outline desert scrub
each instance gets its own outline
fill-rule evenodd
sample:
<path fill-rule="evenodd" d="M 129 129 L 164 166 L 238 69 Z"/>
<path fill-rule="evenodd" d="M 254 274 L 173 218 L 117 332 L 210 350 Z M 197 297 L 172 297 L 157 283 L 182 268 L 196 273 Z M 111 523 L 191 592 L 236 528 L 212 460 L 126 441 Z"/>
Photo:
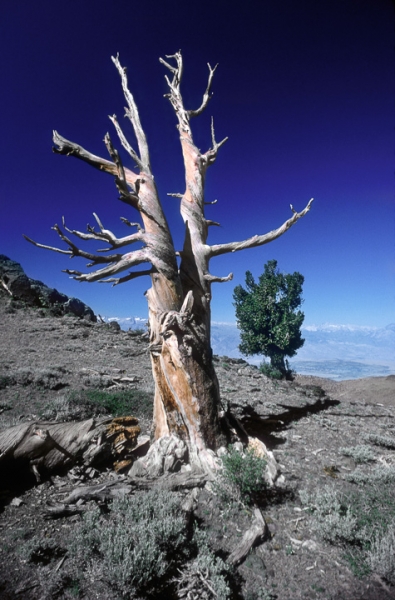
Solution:
<path fill-rule="evenodd" d="M 345 557 L 348 561 L 355 575 L 360 576 L 368 574 L 376 564 L 390 564 L 393 559 L 389 556 L 383 558 L 384 552 L 390 552 L 393 528 L 395 521 L 395 504 L 393 500 L 395 493 L 395 478 L 376 477 L 371 475 L 364 478 L 363 485 L 344 494 L 332 487 L 327 486 L 311 495 L 301 490 L 300 495 L 302 503 L 309 507 L 313 517 L 313 527 L 322 538 L 331 543 L 342 546 L 345 551 Z M 377 468 L 372 473 L 382 473 L 382 468 Z"/>
<path fill-rule="evenodd" d="M 223 467 L 216 486 L 216 491 L 226 501 L 235 500 L 247 504 L 251 504 L 256 496 L 263 492 L 267 486 L 264 476 L 267 463 L 263 457 L 258 456 L 253 448 L 248 448 L 243 452 L 239 452 L 234 446 L 229 446 L 227 453 L 221 456 Z"/>
<path fill-rule="evenodd" d="M 268 363 L 262 362 L 259 367 L 259 370 L 262 374 L 271 379 L 280 380 L 283 378 L 283 374 L 277 369 L 273 367 Z"/>
<path fill-rule="evenodd" d="M 376 460 L 376 458 L 370 447 L 366 445 L 359 445 L 352 447 L 340 447 L 339 452 L 345 456 L 353 458 L 356 463 L 364 463 Z"/>
<path fill-rule="evenodd" d="M 379 534 L 372 540 L 371 547 L 367 554 L 368 563 L 371 570 L 377 573 L 392 584 L 395 584 L 395 520 L 392 520 L 388 527 L 386 532 L 381 535 Z"/>
<path fill-rule="evenodd" d="M 86 513 L 71 548 L 71 553 L 74 557 L 76 568 L 80 571 L 79 576 L 80 582 L 85 581 L 92 589 L 92 582 L 103 581 L 112 592 L 116 591 L 121 598 L 133 598 L 143 594 L 147 594 L 164 585 L 166 581 L 185 558 L 187 534 L 185 517 L 180 509 L 180 496 L 173 492 L 155 490 L 131 497 L 127 496 L 114 500 L 110 506 L 108 515 L 102 515 L 98 508 Z"/>
<path fill-rule="evenodd" d="M 357 469 L 351 473 L 345 475 L 345 478 L 350 482 L 361 485 L 373 486 L 388 485 L 390 484 L 395 485 L 395 466 L 388 466 L 380 465 L 369 471 L 367 473 L 361 469 Z"/>
<path fill-rule="evenodd" d="M 391 438 L 387 436 L 384 436 L 370 433 L 364 436 L 366 440 L 376 445 L 388 448 L 389 449 L 395 449 L 395 438 Z"/>
<path fill-rule="evenodd" d="M 70 394 L 70 401 L 74 404 L 83 405 L 87 405 L 95 411 L 100 410 L 115 416 L 135 415 L 141 418 L 145 417 L 152 420 L 153 412 L 153 398 L 150 394 L 142 390 L 132 389 L 134 390 L 123 390 L 112 392 L 94 389 L 74 391 Z"/>
<path fill-rule="evenodd" d="M 62 394 L 56 397 L 44 407 L 40 414 L 40 417 L 46 419 L 53 419 L 57 421 L 67 421 L 75 419 L 81 417 L 81 411 L 79 407 L 73 403 L 67 395 Z"/>
<path fill-rule="evenodd" d="M 47 539 L 37 536 L 36 536 L 23 543 L 18 546 L 18 552 L 22 558 L 28 562 L 37 564 L 46 565 L 52 561 L 58 559 L 66 554 L 66 549 L 62 548 L 52 539 Z"/>
<path fill-rule="evenodd" d="M 185 566 L 176 580 L 179 597 L 195 597 L 201 600 L 228 600 L 230 596 L 230 589 L 226 577 L 230 570 L 230 566 L 212 552 L 209 546 L 207 533 L 201 530 L 197 526 L 194 531 L 192 542 L 197 551 L 196 557 Z"/>
<path fill-rule="evenodd" d="M 334 544 L 353 543 L 359 539 L 358 522 L 349 505 L 346 497 L 330 486 L 326 486 L 314 494 L 309 494 L 304 491 L 300 491 L 300 496 L 302 503 L 308 507 L 313 515 L 313 528 L 327 541 Z"/>
<path fill-rule="evenodd" d="M 322 415 L 312 415 L 312 419 L 323 427 L 329 430 L 336 431 L 338 430 L 338 427 L 336 423 L 332 420 Z"/>

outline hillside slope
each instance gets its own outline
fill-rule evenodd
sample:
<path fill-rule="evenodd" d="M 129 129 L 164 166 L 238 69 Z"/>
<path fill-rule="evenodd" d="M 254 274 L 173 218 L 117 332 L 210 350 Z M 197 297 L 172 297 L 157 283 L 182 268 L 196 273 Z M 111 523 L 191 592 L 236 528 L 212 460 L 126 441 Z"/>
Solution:
<path fill-rule="evenodd" d="M 265 536 L 240 565 L 230 568 L 223 575 L 231 592 L 219 597 L 231 599 L 300 600 L 312 599 L 377 600 L 394 597 L 392 583 L 379 571 L 362 570 L 366 565 L 357 524 L 344 515 L 365 513 L 371 505 L 375 512 L 366 516 L 373 532 L 377 530 L 377 513 L 384 519 L 395 519 L 393 503 L 384 503 L 395 494 L 395 377 L 391 377 L 342 382 L 299 376 L 295 382 L 273 382 L 242 360 L 216 356 L 215 361 L 224 407 L 239 418 L 249 435 L 258 437 L 273 451 L 285 481 L 256 499 L 267 525 Z M 12 298 L 5 289 L 0 289 L 1 348 L 0 353 L 0 428 L 32 420 L 76 420 L 102 414 L 132 413 L 139 418 L 144 433 L 149 435 L 153 393 L 147 338 L 137 333 L 122 331 L 115 325 L 97 323 L 77 316 L 53 316 L 48 308 L 27 306 Z M 48 517 L 48 507 L 59 504 L 74 488 L 112 483 L 128 484 L 128 477 L 109 468 L 86 471 L 78 464 L 72 473 L 59 473 L 38 486 L 32 478 L 13 483 L 0 476 L 0 596 L 5 600 L 23 597 L 30 600 L 78 598 L 106 600 L 114 595 L 114 582 L 110 585 L 103 575 L 103 562 L 84 566 L 73 559 L 76 540 L 81 540 L 84 512 L 93 520 L 98 504 L 93 500 L 75 505 L 75 512 L 55 519 Z M 226 559 L 239 545 L 252 521 L 253 510 L 239 499 L 225 500 L 210 485 L 187 492 L 173 492 L 179 503 L 192 502 L 193 510 L 189 513 L 190 527 L 199 525 L 205 532 L 212 557 Z M 212 571 L 201 570 L 201 577 L 210 572 L 208 588 L 192 569 L 193 557 L 174 554 L 174 564 L 186 574 L 189 583 L 200 582 L 195 597 L 213 600 L 217 597 L 210 590 L 216 580 Z M 129 598 L 180 599 L 174 580 L 163 581 L 155 588 L 135 594 L 131 586 Z M 327 517 L 332 519 L 332 538 L 317 516 L 313 494 L 326 493 Z M 103 521 L 111 525 L 108 503 L 99 504 Z M 336 513 L 336 493 L 351 512 Z M 132 499 L 144 501 L 146 492 L 134 490 Z M 386 480 L 377 479 L 384 468 Z M 89 547 L 88 536 L 84 541 L 86 553 Z M 102 575 L 89 579 L 92 572 Z M 377 444 L 386 439 L 387 446 Z"/>

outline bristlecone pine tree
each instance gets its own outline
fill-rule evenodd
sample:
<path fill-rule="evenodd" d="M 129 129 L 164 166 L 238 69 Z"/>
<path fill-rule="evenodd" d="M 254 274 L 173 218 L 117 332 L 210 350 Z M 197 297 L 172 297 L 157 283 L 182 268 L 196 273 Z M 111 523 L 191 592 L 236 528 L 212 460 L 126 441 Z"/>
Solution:
<path fill-rule="evenodd" d="M 208 65 L 208 83 L 200 106 L 194 110 L 185 108 L 180 89 L 183 72 L 183 63 L 181 51 L 161 61 L 171 75 L 165 77 L 169 90 L 167 95 L 177 118 L 185 170 L 185 192 L 171 195 L 180 199 L 180 211 L 186 228 L 183 248 L 177 251 L 160 201 L 151 168 L 148 145 L 133 95 L 129 89 L 126 71 L 116 56 L 112 60 L 120 76 L 127 104 L 126 115 L 131 121 L 138 149 L 133 148 L 125 136 L 115 115 L 110 117 L 123 147 L 137 166 L 138 174 L 125 167 L 107 132 L 104 140 L 111 160 L 99 157 L 54 132 L 54 152 L 68 156 L 73 156 L 114 177 L 121 200 L 139 213 L 144 227 L 121 217 L 125 225 L 137 230 L 119 239 L 104 227 L 98 216 L 94 214 L 99 230 L 89 226 L 86 233 L 69 229 L 63 220 L 63 228 L 57 225 L 53 228 L 69 249 L 62 249 L 37 243 L 25 236 L 27 240 L 39 247 L 89 260 L 88 267 L 96 268 L 86 274 L 75 270 L 64 270 L 78 281 L 123 283 L 142 276 L 150 276 L 152 285 L 146 294 L 149 310 L 150 353 L 155 384 L 154 413 L 154 436 L 158 443 L 169 438 L 180 441 L 191 463 L 208 464 L 216 449 L 230 438 L 230 427 L 221 406 L 218 382 L 213 366 L 210 339 L 210 304 L 212 283 L 232 280 L 232 274 L 222 278 L 209 272 L 210 259 L 220 255 L 266 244 L 278 238 L 310 210 L 312 199 L 301 212 L 296 212 L 291 205 L 292 216 L 277 229 L 242 241 L 210 245 L 207 241 L 209 227 L 219 224 L 205 217 L 205 204 L 204 191 L 206 171 L 215 161 L 219 150 L 226 140 L 216 141 L 213 122 L 211 126 L 212 147 L 202 153 L 195 145 L 190 125 L 191 119 L 200 115 L 208 105 L 213 77 L 216 69 Z M 94 254 L 83 250 L 66 235 L 71 234 L 80 240 L 95 240 L 108 243 L 108 253 Z M 140 243 L 141 248 L 123 253 L 118 250 L 134 243 Z M 144 263 L 148 268 L 124 272 Z"/>

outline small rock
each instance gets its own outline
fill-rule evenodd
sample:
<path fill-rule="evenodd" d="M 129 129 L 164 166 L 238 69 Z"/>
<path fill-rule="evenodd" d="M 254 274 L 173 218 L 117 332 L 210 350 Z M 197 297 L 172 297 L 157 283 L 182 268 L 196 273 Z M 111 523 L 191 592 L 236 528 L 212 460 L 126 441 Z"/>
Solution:
<path fill-rule="evenodd" d="M 22 503 L 23 505 L 23 500 L 20 498 L 17 497 L 13 498 L 10 504 L 11 504 L 11 506 L 19 507 Z"/>

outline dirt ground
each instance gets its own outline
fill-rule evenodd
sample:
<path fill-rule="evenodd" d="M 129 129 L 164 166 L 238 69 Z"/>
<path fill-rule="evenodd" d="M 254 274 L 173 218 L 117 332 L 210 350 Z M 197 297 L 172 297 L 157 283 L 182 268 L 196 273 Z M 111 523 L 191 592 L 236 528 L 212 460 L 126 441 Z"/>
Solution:
<path fill-rule="evenodd" d="M 261 439 L 275 455 L 285 481 L 262 498 L 260 507 L 268 525 L 268 532 L 264 540 L 231 575 L 232 598 L 251 600 L 295 600 L 318 599 L 371 600 L 395 598 L 394 587 L 373 573 L 360 578 L 355 575 L 341 546 L 331 544 L 322 539 L 314 528 L 312 518 L 301 502 L 299 494 L 301 490 L 311 492 L 329 484 L 346 491 L 351 485 L 345 476 L 357 467 L 353 457 L 344 455 L 340 448 L 364 445 L 368 434 L 395 437 L 395 376 L 338 382 L 312 377 L 298 376 L 294 382 L 279 382 L 270 380 L 245 362 L 216 356 L 215 363 L 223 402 L 241 421 L 248 433 Z M 2 429 L 24 421 L 62 417 L 67 397 L 82 390 L 100 389 L 110 391 L 135 390 L 152 396 L 153 389 L 146 337 L 71 317 L 51 318 L 42 310 L 11 308 L 7 297 L 0 294 L 1 347 L 0 352 L 0 425 Z M 109 470 L 93 472 L 91 482 L 76 475 L 59 474 L 37 486 L 33 478 L 2 482 L 0 489 L 0 592 L 1 599 L 84 598 L 115 598 L 88 588 L 73 589 L 70 583 L 70 558 L 67 541 L 73 537 L 81 524 L 81 515 L 48 519 L 48 506 L 59 501 L 75 486 L 126 478 Z M 195 517 L 208 533 L 213 550 L 225 559 L 240 541 L 251 520 L 250 510 L 225 511 L 218 496 L 206 488 L 197 490 Z M 375 461 L 394 464 L 395 453 L 392 449 L 374 447 Z M 145 411 L 141 416 L 143 433 L 149 433 L 149 414 Z M 41 540 L 36 553 L 26 551 L 35 539 Z M 163 590 L 154 598 L 177 598 Z M 84 419 L 86 406 L 73 409 Z"/>

